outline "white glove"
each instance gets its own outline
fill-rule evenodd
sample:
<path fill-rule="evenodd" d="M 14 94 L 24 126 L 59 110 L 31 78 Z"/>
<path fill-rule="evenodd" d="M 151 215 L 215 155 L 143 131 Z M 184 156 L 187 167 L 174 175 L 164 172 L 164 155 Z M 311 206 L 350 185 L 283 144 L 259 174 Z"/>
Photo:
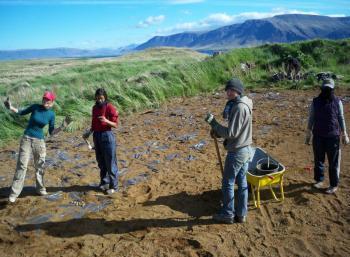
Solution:
<path fill-rule="evenodd" d="M 344 145 L 350 144 L 349 143 L 350 141 L 348 136 L 347 133 L 344 133 L 342 137 L 342 141 Z"/>
<path fill-rule="evenodd" d="M 210 124 L 213 120 L 214 119 L 214 115 L 210 113 L 209 112 L 205 118 L 205 121 Z"/>
<path fill-rule="evenodd" d="M 310 145 L 311 137 L 312 135 L 311 130 L 308 129 L 306 132 L 305 139 L 305 143 L 306 145 Z"/>

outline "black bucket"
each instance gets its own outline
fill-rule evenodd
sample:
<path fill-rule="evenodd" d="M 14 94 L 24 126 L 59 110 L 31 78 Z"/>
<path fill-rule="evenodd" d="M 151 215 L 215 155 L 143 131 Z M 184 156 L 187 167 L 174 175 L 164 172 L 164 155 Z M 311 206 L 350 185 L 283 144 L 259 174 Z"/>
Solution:
<path fill-rule="evenodd" d="M 264 159 L 260 159 L 262 160 L 259 160 L 256 166 L 255 173 L 256 175 L 261 176 L 266 175 L 277 172 L 279 168 L 279 164 L 276 162 L 272 160 Z"/>

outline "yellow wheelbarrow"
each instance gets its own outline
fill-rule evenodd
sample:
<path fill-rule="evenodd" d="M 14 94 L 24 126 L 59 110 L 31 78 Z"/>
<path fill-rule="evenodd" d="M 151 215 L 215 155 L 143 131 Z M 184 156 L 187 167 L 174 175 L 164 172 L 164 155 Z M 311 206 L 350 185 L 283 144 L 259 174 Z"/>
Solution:
<path fill-rule="evenodd" d="M 253 155 L 249 163 L 249 166 L 247 174 L 247 180 L 251 187 L 252 194 L 255 207 L 260 208 L 260 188 L 268 186 L 275 200 L 280 201 L 284 201 L 283 180 L 284 173 L 285 171 L 285 167 L 270 156 L 264 151 L 260 148 L 256 147 L 252 147 L 252 151 Z M 269 163 L 274 163 L 275 165 L 274 169 L 270 173 L 266 174 L 261 173 L 257 167 L 261 167 L 259 163 L 262 160 L 268 160 Z M 281 198 L 278 198 L 273 190 L 272 186 L 276 184 L 280 184 L 280 190 Z"/>

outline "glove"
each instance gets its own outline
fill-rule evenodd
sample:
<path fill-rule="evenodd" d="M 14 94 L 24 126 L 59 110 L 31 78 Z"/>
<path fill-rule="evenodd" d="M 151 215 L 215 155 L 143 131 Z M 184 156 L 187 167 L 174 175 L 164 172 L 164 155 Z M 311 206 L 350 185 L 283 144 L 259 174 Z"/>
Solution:
<path fill-rule="evenodd" d="M 306 132 L 305 139 L 305 143 L 306 145 L 310 145 L 311 137 L 312 135 L 311 130 L 307 130 Z"/>
<path fill-rule="evenodd" d="M 10 110 L 12 106 L 10 101 L 8 96 L 5 102 L 4 100 L 4 104 L 6 108 Z"/>
<path fill-rule="evenodd" d="M 349 144 L 350 141 L 348 136 L 347 133 L 344 133 L 342 137 L 342 143 L 345 145 Z"/>
<path fill-rule="evenodd" d="M 84 140 L 85 139 L 88 139 L 92 132 L 90 129 L 86 131 L 85 131 L 82 136 Z"/>
<path fill-rule="evenodd" d="M 205 118 L 205 121 L 210 124 L 211 124 L 212 120 L 213 122 L 214 116 L 214 115 L 210 113 L 209 112 Z"/>

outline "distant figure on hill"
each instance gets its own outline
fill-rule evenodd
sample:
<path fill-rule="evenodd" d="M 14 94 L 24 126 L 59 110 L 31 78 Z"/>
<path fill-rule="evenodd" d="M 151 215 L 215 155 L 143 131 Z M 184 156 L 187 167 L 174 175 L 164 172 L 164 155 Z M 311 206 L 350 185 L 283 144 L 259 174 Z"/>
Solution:
<path fill-rule="evenodd" d="M 288 56 L 286 61 L 287 73 L 288 79 L 294 79 L 292 80 L 299 79 L 300 74 L 299 74 L 301 70 L 301 65 L 298 59 L 294 57 L 290 56 Z"/>
<path fill-rule="evenodd" d="M 246 74 L 249 73 L 250 73 L 251 69 L 255 67 L 255 64 L 254 63 L 244 62 L 245 63 L 240 63 L 240 67 L 242 72 Z"/>
<path fill-rule="evenodd" d="M 329 166 L 329 174 L 330 186 L 325 193 L 332 194 L 337 191 L 339 182 L 341 154 L 340 147 L 340 137 L 341 135 L 343 144 L 349 144 L 349 138 L 346 130 L 346 126 L 344 116 L 342 101 L 334 95 L 334 81 L 331 79 L 325 79 L 322 83 L 321 92 L 319 96 L 313 99 L 313 101 L 310 107 L 305 143 L 310 145 L 311 135 L 313 135 L 312 146 L 313 144 L 314 160 L 314 178 L 316 182 L 313 187 L 320 189 L 323 187 L 325 163 L 325 156 L 327 155 Z"/>
<path fill-rule="evenodd" d="M 52 135 L 58 132 L 62 128 L 54 129 L 55 121 L 55 113 L 51 108 L 53 107 L 56 96 L 52 92 L 46 91 L 43 96 L 41 104 L 34 104 L 24 109 L 19 110 L 13 106 L 8 98 L 4 103 L 7 109 L 19 115 L 24 115 L 31 114 L 27 127 L 21 140 L 17 162 L 16 170 L 11 188 L 11 192 L 9 198 L 9 203 L 14 203 L 22 191 L 26 174 L 27 168 L 31 153 L 33 153 L 36 179 L 36 190 L 39 195 L 48 195 L 44 183 L 44 168 L 46 153 L 46 148 L 44 138 L 43 128 L 47 125 L 49 125 L 49 134 Z"/>
<path fill-rule="evenodd" d="M 118 173 L 116 151 L 116 140 L 112 128 L 117 128 L 118 122 L 118 113 L 116 109 L 108 100 L 107 92 L 102 88 L 98 88 L 95 93 L 95 104 L 92 109 L 92 121 L 91 126 L 83 135 L 83 139 L 88 139 L 93 132 L 93 139 L 95 147 L 95 152 L 96 158 L 100 172 L 100 182 L 99 187 L 102 191 L 106 191 L 107 194 L 112 194 L 118 191 Z"/>

